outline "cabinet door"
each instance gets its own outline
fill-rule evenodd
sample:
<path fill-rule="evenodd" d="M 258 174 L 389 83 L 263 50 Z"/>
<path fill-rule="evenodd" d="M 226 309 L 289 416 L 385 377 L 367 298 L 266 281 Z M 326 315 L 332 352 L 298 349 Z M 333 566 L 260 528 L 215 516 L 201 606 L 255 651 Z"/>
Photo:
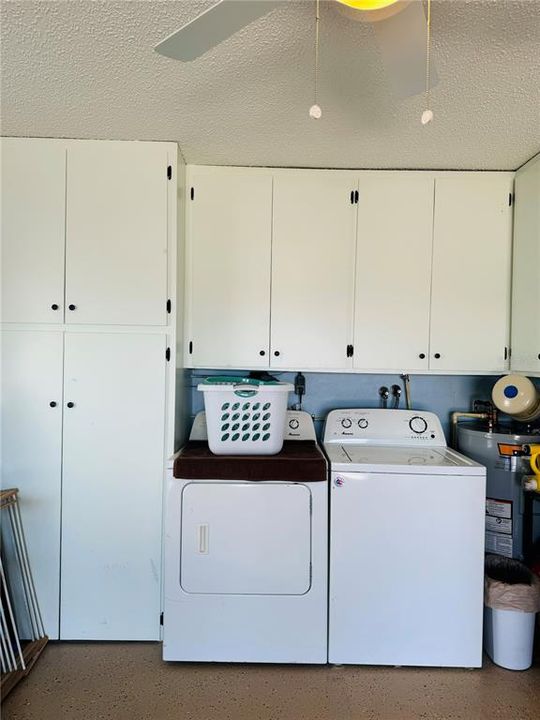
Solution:
<path fill-rule="evenodd" d="M 355 305 L 354 366 L 359 369 L 402 370 L 426 369 L 428 365 L 429 341 L 429 312 L 431 280 L 434 181 L 432 176 L 404 172 L 397 174 L 387 173 L 383 174 L 365 173 L 360 176 L 358 214 Z"/>
<path fill-rule="evenodd" d="M 217 169 L 192 170 L 189 183 L 188 216 L 188 333 L 188 364 L 200 367 L 230 367 L 251 368 L 268 367 L 270 279 L 272 176 L 248 171 L 225 171 Z"/>
<path fill-rule="evenodd" d="M 162 325 L 166 323 L 167 277 L 167 152 L 165 145 L 155 143 L 107 142 L 82 142 L 69 145 L 67 163 L 66 316 L 66 322 L 73 323 L 144 325 Z"/>
<path fill-rule="evenodd" d="M 130 640 L 157 640 L 159 636 L 162 481 L 164 466 L 165 339 L 164 335 L 71 333 L 66 335 L 64 395 L 64 462 L 62 518 L 61 613 L 61 639 Z"/>
<path fill-rule="evenodd" d="M 515 190 L 513 273 L 511 366 L 513 370 L 538 374 L 540 370 L 540 154 L 516 173 Z"/>
<path fill-rule="evenodd" d="M 64 283 L 65 213 L 65 175 L 66 150 L 60 143 L 55 141 L 28 139 L 1 139 L 1 181 L 2 293 L 2 320 L 8 322 L 63 323 Z"/>
<path fill-rule="evenodd" d="M 31 567 L 46 632 L 52 640 L 59 638 L 60 531 L 61 485 L 63 337 L 61 332 L 21 331 L 4 331 L 2 335 L 2 484 L 3 488 L 17 487 L 20 491 L 19 500 Z"/>
<path fill-rule="evenodd" d="M 509 203 L 509 195 L 512 191 L 513 179 L 509 174 L 458 173 L 454 176 L 436 179 L 434 226 L 434 245 L 431 318 L 430 368 L 434 370 L 494 371 L 503 372 L 508 366 L 512 208 Z"/>
<path fill-rule="evenodd" d="M 312 171 L 304 173 L 277 174 L 274 181 L 272 264 L 271 337 L 271 366 L 277 368 L 319 369 L 351 367 L 351 361 L 347 356 L 347 347 L 352 341 L 353 291 L 355 251 L 356 205 L 351 202 L 351 192 L 356 188 L 356 181 L 349 173 Z"/>

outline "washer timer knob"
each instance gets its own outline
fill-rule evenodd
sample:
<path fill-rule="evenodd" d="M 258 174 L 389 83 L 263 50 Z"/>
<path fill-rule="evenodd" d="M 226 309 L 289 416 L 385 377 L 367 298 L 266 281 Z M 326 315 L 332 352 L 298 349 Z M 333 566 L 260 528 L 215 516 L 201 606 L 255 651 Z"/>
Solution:
<path fill-rule="evenodd" d="M 415 433 L 419 434 L 423 433 L 427 431 L 427 424 L 426 420 L 422 417 L 418 416 L 413 416 L 409 422 L 409 426 L 411 430 Z"/>
<path fill-rule="evenodd" d="M 290 429 L 294 430 L 298 429 L 299 425 L 299 421 L 297 418 L 293 418 L 291 419 L 290 419 L 288 424 Z"/>
<path fill-rule="evenodd" d="M 365 429 L 368 427 L 369 423 L 367 419 L 365 418 L 360 418 L 358 421 L 358 427 L 361 429 Z"/>
<path fill-rule="evenodd" d="M 343 418 L 341 421 L 341 425 L 344 429 L 348 429 L 351 428 L 352 424 L 352 422 L 350 418 Z"/>

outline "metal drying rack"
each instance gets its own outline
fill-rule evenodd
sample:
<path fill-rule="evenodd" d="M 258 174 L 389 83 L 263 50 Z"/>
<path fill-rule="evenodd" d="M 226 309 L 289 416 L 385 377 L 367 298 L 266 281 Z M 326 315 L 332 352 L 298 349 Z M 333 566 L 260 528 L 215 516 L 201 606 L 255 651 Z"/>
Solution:
<path fill-rule="evenodd" d="M 3 700 L 16 684 L 28 674 L 46 645 L 48 638 L 45 633 L 30 566 L 18 501 L 18 489 L 0 490 L 0 506 L 2 526 L 2 550 L 0 560 L 0 652 L 1 674 L 1 696 Z"/>

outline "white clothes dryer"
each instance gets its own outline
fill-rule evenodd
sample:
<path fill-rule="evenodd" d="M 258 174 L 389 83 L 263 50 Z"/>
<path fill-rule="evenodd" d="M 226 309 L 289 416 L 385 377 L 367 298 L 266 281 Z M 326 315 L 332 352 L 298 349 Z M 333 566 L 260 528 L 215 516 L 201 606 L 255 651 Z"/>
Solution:
<path fill-rule="evenodd" d="M 485 494 L 485 468 L 448 448 L 439 419 L 433 413 L 407 410 L 356 409 L 331 411 L 326 420 L 323 443 L 331 464 L 330 521 L 329 661 L 333 663 L 479 667 L 482 661 Z"/>
<path fill-rule="evenodd" d="M 164 582 L 163 660 L 188 661 L 305 663 L 327 663 L 327 601 L 328 471 L 326 459 L 316 442 L 313 421 L 308 413 L 288 411 L 286 437 L 282 451 L 272 456 L 215 456 L 208 449 L 204 412 L 197 416 L 188 445 L 173 459 L 168 472 L 166 498 Z"/>

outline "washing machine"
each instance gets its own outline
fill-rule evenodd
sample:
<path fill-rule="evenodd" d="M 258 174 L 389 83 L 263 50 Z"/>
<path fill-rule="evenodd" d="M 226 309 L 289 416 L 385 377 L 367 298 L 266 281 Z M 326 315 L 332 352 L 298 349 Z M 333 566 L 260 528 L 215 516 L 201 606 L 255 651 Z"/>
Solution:
<path fill-rule="evenodd" d="M 331 463 L 330 513 L 329 662 L 339 664 L 481 667 L 482 656 L 485 494 L 486 468 L 448 448 L 439 419 L 427 411 L 353 409 L 331 411 L 326 420 L 323 445 Z"/>
<path fill-rule="evenodd" d="M 327 620 L 328 468 L 326 460 L 317 443 L 312 419 L 307 412 L 287 411 L 285 443 L 281 452 L 271 456 L 217 456 L 209 452 L 204 413 L 197 415 L 188 444 L 171 462 L 167 477 L 164 552 L 163 659 L 169 661 L 201 661 L 273 663 L 327 663 Z"/>

